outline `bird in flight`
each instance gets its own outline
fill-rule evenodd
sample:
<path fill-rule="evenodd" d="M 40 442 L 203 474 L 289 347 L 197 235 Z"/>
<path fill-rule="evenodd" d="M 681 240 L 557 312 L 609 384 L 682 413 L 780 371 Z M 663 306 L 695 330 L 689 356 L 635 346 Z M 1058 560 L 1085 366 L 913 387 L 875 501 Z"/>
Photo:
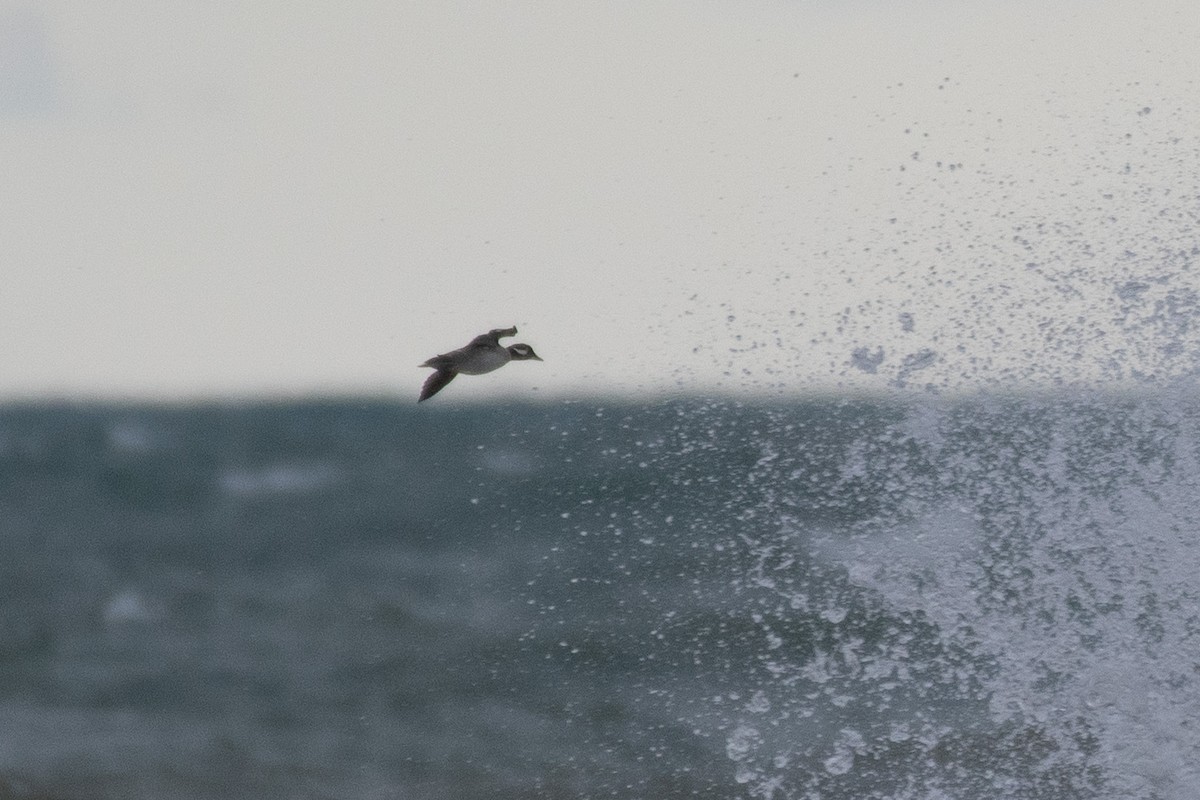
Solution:
<path fill-rule="evenodd" d="M 468 345 L 459 349 L 432 357 L 419 366 L 432 368 L 436 371 L 427 378 L 422 387 L 418 402 L 425 401 L 440 391 L 459 374 L 476 375 L 484 374 L 498 369 L 511 361 L 526 360 L 542 360 L 529 345 L 521 343 L 505 346 L 499 343 L 501 338 L 510 337 L 517 335 L 516 326 L 505 329 L 495 329 L 475 337 Z"/>

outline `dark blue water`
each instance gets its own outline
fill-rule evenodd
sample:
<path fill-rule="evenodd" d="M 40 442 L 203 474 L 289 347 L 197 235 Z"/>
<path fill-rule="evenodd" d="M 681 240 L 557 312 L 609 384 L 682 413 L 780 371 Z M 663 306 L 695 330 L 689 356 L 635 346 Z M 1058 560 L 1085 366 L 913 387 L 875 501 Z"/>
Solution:
<path fill-rule="evenodd" d="M 1021 798 L 1194 798 L 1200 791 L 1200 606 L 1195 577 L 1200 571 L 1200 411 L 1187 392 L 1130 398 L 1087 396 L 883 402 L 825 400 L 770 406 L 695 400 L 645 406 L 572 403 L 470 409 L 346 401 L 188 407 L 6 406 L 0 416 L 0 798 Z"/>

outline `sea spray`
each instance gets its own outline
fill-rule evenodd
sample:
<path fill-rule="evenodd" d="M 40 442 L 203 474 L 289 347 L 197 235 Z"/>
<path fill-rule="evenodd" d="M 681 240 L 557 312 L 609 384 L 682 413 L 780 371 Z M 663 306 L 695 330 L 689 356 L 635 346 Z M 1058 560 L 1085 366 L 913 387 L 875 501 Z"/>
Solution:
<path fill-rule="evenodd" d="M 1083 394 L 946 401 L 933 396 L 908 404 L 885 426 L 861 425 L 843 441 L 844 461 L 827 494 L 842 498 L 868 485 L 866 514 L 844 520 L 798 513 L 787 488 L 805 483 L 796 453 L 805 444 L 778 429 L 761 447 L 774 456 L 759 463 L 756 483 L 769 484 L 776 525 L 758 525 L 744 535 L 746 566 L 740 585 L 753 615 L 775 636 L 758 644 L 762 664 L 752 684 L 773 697 L 770 713 L 742 715 L 760 734 L 731 754 L 755 797 L 927 797 L 937 790 L 958 798 L 1185 798 L 1195 796 L 1200 737 L 1190 722 L 1200 710 L 1200 602 L 1193 577 L 1200 571 L 1197 451 L 1200 411 L 1185 392 L 1166 392 L 1129 399 Z"/>

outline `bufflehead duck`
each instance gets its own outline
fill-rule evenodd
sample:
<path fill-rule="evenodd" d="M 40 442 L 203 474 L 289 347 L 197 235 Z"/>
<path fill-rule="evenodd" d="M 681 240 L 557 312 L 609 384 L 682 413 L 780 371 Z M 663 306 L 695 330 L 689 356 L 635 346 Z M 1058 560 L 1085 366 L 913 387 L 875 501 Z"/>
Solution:
<path fill-rule="evenodd" d="M 424 382 L 418 401 L 422 402 L 436 394 L 459 374 L 478 375 L 493 371 L 514 360 L 542 360 L 529 345 L 520 343 L 506 346 L 500 344 L 500 338 L 516 336 L 517 330 L 516 326 L 505 329 L 495 329 L 476 337 L 465 347 L 431 358 L 419 366 L 432 368 L 436 371 Z"/>

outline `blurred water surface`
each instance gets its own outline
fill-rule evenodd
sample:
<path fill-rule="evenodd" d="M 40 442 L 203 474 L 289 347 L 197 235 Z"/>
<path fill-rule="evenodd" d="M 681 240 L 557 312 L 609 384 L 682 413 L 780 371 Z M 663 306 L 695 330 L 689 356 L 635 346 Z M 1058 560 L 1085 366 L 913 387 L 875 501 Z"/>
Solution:
<path fill-rule="evenodd" d="M 1200 410 L 1187 393 L 890 401 L 827 399 L 769 406 L 705 399 L 638 405 L 576 403 L 435 409 L 357 400 L 198 406 L 4 406 L 0 418 L 0 798 L 825 798 L 1194 798 L 1200 785 L 1200 660 L 1199 554 Z"/>

